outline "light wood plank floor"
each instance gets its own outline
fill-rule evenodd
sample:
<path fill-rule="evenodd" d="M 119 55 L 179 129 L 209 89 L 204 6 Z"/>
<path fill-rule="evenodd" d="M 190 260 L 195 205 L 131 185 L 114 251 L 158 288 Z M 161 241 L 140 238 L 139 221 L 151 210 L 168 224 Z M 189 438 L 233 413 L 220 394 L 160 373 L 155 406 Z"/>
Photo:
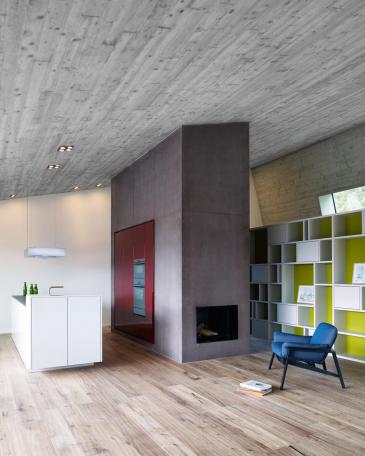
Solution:
<path fill-rule="evenodd" d="M 283 393 L 277 389 L 264 399 L 243 396 L 236 392 L 239 381 L 251 378 L 271 382 L 278 388 L 281 370 L 277 363 L 271 372 L 267 370 L 269 354 L 265 353 L 180 365 L 171 362 L 116 334 L 106 333 L 104 341 L 104 364 L 95 367 L 40 373 L 27 373 L 9 336 L 0 336 L 0 455 L 48 455 L 219 455 L 365 455 L 365 366 L 346 362 L 341 362 L 348 390 L 341 390 L 338 380 L 289 367 L 287 389 Z"/>

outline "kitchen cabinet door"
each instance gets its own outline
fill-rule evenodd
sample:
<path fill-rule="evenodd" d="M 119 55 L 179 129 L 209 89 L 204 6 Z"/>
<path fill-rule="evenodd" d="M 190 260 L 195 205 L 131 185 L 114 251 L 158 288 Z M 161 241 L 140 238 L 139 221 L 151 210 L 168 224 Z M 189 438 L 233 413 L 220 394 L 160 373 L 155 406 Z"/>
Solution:
<path fill-rule="evenodd" d="M 88 364 L 102 361 L 102 351 L 101 342 L 102 338 L 101 327 L 101 296 L 68 296 L 68 365 L 75 365 Z"/>
<path fill-rule="evenodd" d="M 31 364 L 32 370 L 44 369 L 65 366 L 68 364 L 67 359 L 67 297 L 62 296 L 58 297 L 40 297 L 32 298 L 31 309 L 32 313 L 31 320 L 32 328 L 31 333 L 32 347 L 31 351 L 32 355 Z"/>

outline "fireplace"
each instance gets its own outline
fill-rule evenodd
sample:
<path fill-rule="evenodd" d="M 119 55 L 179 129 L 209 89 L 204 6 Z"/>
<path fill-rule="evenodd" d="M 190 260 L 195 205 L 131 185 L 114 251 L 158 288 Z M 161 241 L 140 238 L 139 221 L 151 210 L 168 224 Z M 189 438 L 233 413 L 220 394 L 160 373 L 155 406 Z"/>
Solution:
<path fill-rule="evenodd" d="M 216 306 L 196 307 L 196 314 L 197 343 L 204 343 L 229 340 L 233 340 L 238 338 L 238 305 L 229 305 L 227 306 Z"/>

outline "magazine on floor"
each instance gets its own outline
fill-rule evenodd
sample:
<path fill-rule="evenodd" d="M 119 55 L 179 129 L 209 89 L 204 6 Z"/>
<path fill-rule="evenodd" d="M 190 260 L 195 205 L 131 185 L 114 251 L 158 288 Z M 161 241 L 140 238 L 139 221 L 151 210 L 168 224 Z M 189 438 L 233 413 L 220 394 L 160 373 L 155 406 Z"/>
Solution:
<path fill-rule="evenodd" d="M 264 396 L 272 392 L 272 385 L 253 380 L 248 380 L 250 381 L 241 382 L 239 388 L 239 392 L 243 393 L 244 394 L 253 396 L 260 397 Z"/>

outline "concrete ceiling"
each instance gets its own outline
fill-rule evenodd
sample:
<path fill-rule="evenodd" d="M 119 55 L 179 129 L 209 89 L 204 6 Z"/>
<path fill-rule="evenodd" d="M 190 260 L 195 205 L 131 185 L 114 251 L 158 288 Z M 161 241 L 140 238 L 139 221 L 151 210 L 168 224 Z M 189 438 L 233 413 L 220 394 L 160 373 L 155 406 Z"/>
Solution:
<path fill-rule="evenodd" d="M 156 144 L 182 123 L 251 121 L 251 165 L 256 166 L 365 121 L 365 0 L 263 0 L 28 0 L 1 0 L 0 5 L 0 99 L 1 113 L 0 144 L 0 198 L 4 199 L 14 192 L 21 196 L 25 194 L 42 194 L 69 191 L 72 187 L 91 188 L 98 182 L 105 182 Z M 56 147 L 64 142 L 76 145 L 72 153 L 56 153 Z M 48 163 L 61 163 L 64 167 L 58 171 L 46 171 Z"/>

